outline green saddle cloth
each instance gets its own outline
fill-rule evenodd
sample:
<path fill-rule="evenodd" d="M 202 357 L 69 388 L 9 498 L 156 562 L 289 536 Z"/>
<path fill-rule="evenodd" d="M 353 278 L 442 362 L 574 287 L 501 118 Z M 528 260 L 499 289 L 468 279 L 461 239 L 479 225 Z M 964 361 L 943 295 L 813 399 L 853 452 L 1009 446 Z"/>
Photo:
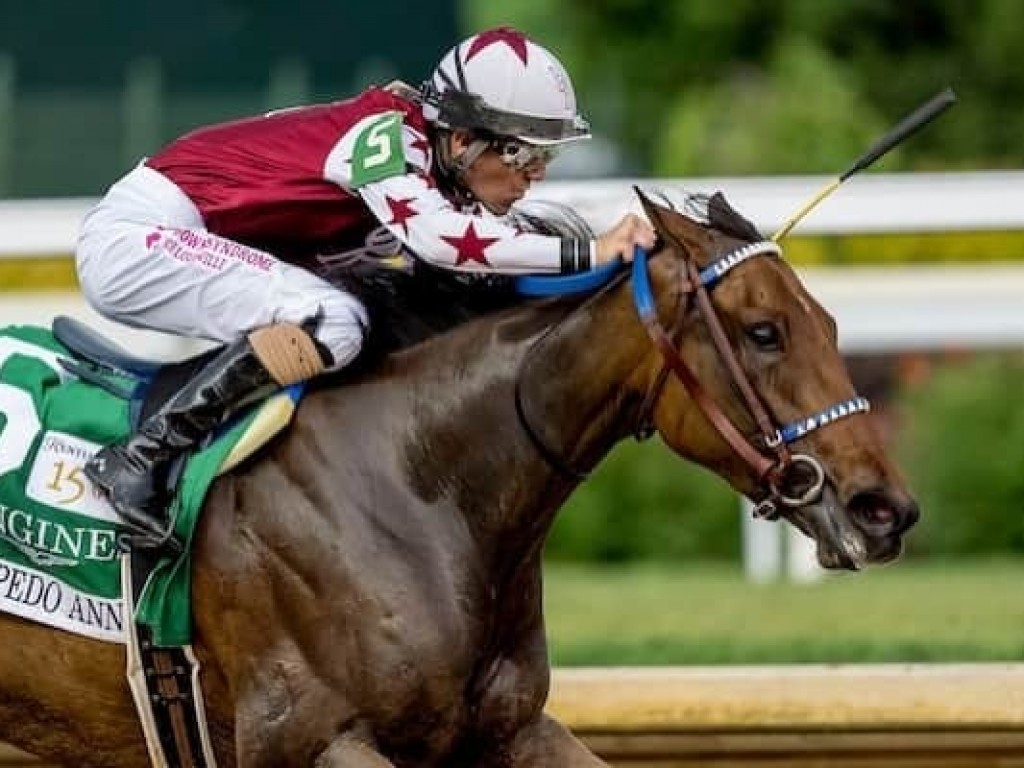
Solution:
<path fill-rule="evenodd" d="M 0 328 L 0 610 L 99 640 L 123 643 L 126 635 L 119 540 L 124 535 L 116 514 L 82 474 L 82 466 L 100 446 L 127 436 L 130 430 L 128 400 L 75 377 L 59 364 L 60 357 L 71 357 L 47 329 L 28 326 Z M 136 605 L 136 620 L 150 627 L 157 645 L 176 646 L 191 642 L 191 539 L 210 484 L 221 471 L 244 458 L 290 420 L 298 391 L 282 392 L 232 425 L 187 463 L 172 510 L 184 552 L 176 558 L 166 557 L 156 566 Z"/>

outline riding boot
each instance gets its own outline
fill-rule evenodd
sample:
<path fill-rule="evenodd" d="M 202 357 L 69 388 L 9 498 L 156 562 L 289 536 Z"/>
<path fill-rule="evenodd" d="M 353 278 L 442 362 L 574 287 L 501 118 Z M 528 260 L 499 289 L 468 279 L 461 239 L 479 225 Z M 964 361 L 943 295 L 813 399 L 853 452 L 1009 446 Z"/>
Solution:
<path fill-rule="evenodd" d="M 124 441 L 104 447 L 84 466 L 84 473 L 92 483 L 106 493 L 113 508 L 138 535 L 136 543 L 141 546 L 161 546 L 169 543 L 174 544 L 168 510 L 168 474 L 176 459 L 197 446 L 204 437 L 244 407 L 272 394 L 280 385 L 257 356 L 249 339 L 244 337 L 223 347 L 192 379 L 140 425 L 137 432 Z"/>

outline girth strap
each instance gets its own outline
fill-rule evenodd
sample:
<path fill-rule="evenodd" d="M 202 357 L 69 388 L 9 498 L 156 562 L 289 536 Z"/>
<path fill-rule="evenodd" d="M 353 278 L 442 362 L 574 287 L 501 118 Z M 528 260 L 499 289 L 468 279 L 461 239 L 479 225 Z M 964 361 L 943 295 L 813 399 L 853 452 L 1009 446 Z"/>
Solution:
<path fill-rule="evenodd" d="M 151 550 L 139 550 L 122 554 L 122 585 L 126 634 L 126 674 L 145 737 L 151 764 L 156 768 L 216 768 L 206 717 L 202 691 L 199 680 L 199 664 L 190 646 L 162 647 L 153 644 L 150 628 L 134 620 L 136 602 L 156 561 Z"/>

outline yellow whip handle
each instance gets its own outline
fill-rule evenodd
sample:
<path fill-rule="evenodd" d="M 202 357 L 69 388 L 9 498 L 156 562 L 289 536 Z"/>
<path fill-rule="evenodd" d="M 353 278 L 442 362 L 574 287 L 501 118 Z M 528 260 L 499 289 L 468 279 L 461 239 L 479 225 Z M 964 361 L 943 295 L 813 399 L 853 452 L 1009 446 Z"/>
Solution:
<path fill-rule="evenodd" d="M 772 238 L 773 241 L 778 242 L 793 229 L 794 226 L 798 223 L 814 208 L 823 200 L 838 188 L 843 181 L 842 177 L 837 177 L 825 187 L 812 199 L 804 205 L 801 209 L 788 219 Z"/>
<path fill-rule="evenodd" d="M 782 238 L 817 205 L 837 188 L 848 178 L 871 165 L 895 146 L 938 116 L 955 103 L 957 97 L 951 88 L 947 88 L 906 117 L 871 146 L 855 163 L 820 192 L 783 225 L 772 239 L 777 242 Z"/>

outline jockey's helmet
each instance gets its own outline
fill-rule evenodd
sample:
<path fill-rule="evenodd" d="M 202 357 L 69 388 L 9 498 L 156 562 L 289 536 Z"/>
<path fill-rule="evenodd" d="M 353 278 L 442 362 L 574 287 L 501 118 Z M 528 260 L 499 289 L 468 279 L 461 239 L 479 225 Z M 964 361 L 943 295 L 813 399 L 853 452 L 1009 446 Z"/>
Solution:
<path fill-rule="evenodd" d="M 461 42 L 446 53 L 428 81 L 422 85 L 424 115 L 429 122 L 446 129 L 468 129 L 499 137 L 509 137 L 535 145 L 552 147 L 590 137 L 589 123 L 578 113 L 573 85 L 564 67 L 553 54 L 518 31 L 506 26 L 479 33 Z"/>

